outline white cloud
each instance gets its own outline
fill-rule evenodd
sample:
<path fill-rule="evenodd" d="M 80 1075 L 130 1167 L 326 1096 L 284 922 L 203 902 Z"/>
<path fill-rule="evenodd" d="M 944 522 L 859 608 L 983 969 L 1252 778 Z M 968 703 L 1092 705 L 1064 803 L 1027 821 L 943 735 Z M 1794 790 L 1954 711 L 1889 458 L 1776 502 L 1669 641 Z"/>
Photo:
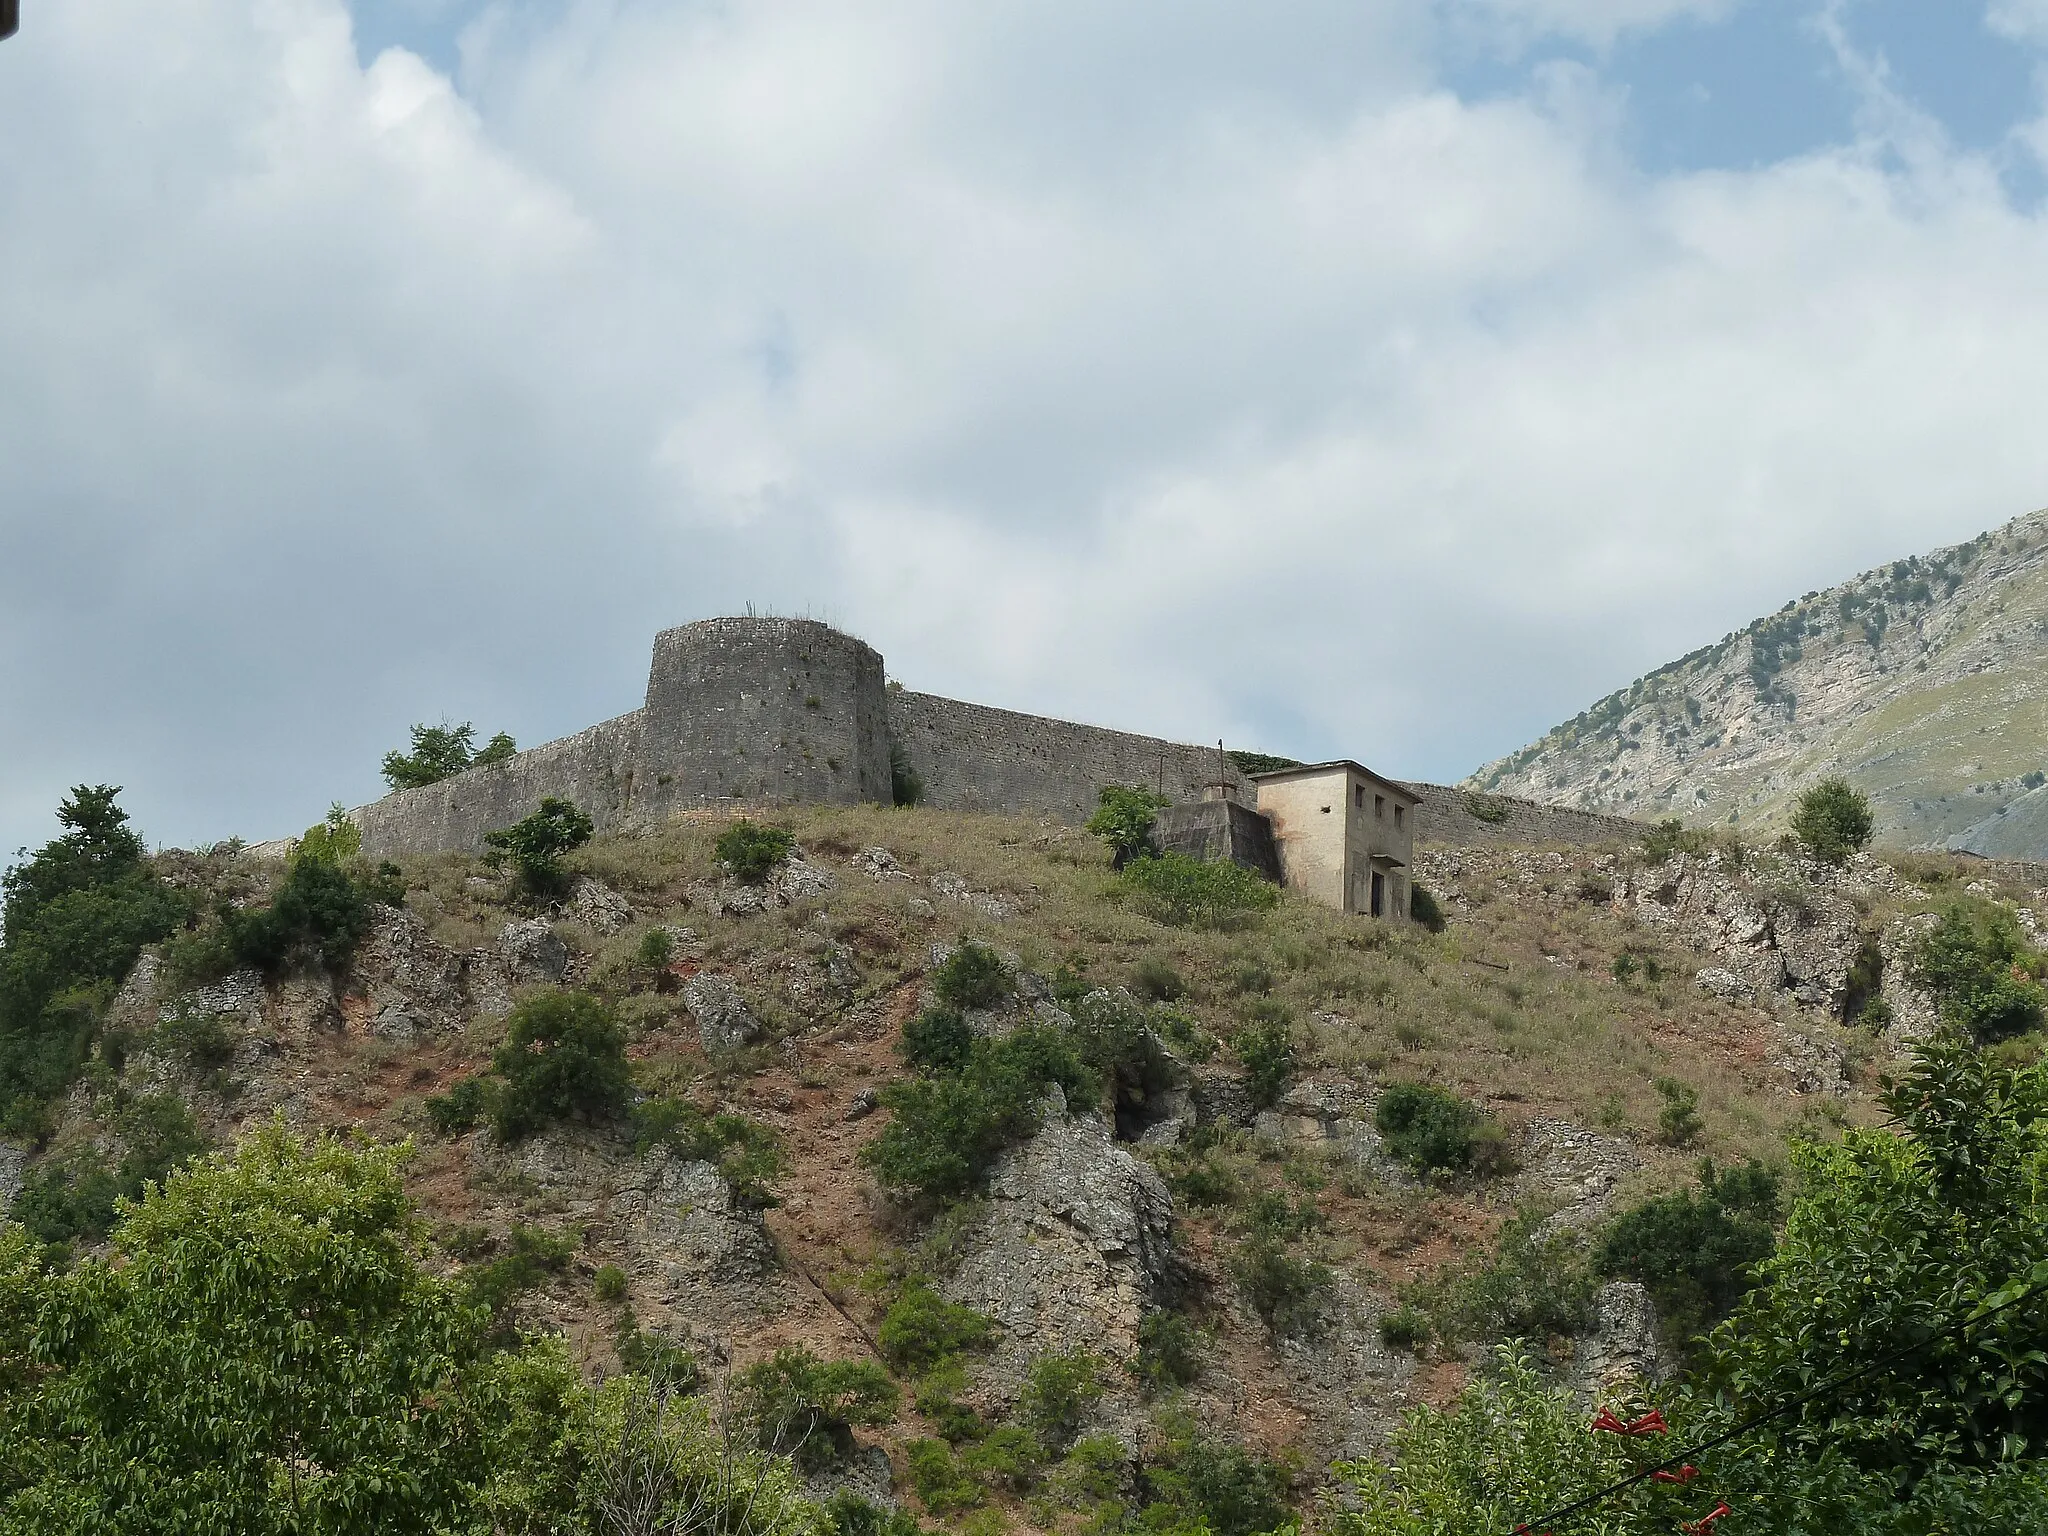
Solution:
<path fill-rule="evenodd" d="M 1513 50 L 1541 37 L 1571 37 L 1605 49 L 1624 34 L 1649 32 L 1677 21 L 1714 22 L 1727 18 L 1745 0 L 1441 0 L 1447 13 L 1468 28 L 1479 29 L 1498 47 Z"/>
<path fill-rule="evenodd" d="M 1985 25 L 1996 34 L 2023 42 L 2048 45 L 2048 0 L 1990 0 L 1985 11 Z"/>
<path fill-rule="evenodd" d="M 1620 160 L 1607 88 L 1583 69 L 1552 69 L 1526 98 L 1464 103 L 1431 78 L 1432 11 L 1420 0 L 1294 6 L 1286 25 L 1226 3 L 578 3 L 553 18 L 500 6 L 467 33 L 459 89 L 404 52 L 359 65 L 336 0 L 72 0 L 0 56 L 0 457 L 10 468 L 0 511 L 0 721 L 14 772 L 0 796 L 0 830 L 31 837 L 65 781 L 125 777 L 158 834 L 272 833 L 373 789 L 376 755 L 443 709 L 533 740 L 632 706 L 655 627 L 751 602 L 810 609 L 866 634 L 910 685 L 1270 750 L 1361 754 L 1398 772 L 1454 775 L 1786 596 L 2048 501 L 2048 455 L 2029 413 L 2048 385 L 2047 222 L 2011 206 L 1991 172 L 1895 114 L 1872 113 L 1868 141 L 1753 173 L 1645 179 Z M 1599 38 L 1676 12 L 1617 0 L 1507 17 Z"/>

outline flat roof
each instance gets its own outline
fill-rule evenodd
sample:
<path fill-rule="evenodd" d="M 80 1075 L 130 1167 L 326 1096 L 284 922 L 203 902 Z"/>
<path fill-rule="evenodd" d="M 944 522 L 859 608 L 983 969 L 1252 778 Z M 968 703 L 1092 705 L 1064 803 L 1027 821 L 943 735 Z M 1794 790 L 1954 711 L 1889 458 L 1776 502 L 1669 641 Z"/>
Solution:
<path fill-rule="evenodd" d="M 1327 762 L 1246 775 L 1254 783 L 1324 775 L 1342 771 L 1355 774 L 1391 790 L 1411 803 L 1420 805 L 1422 797 L 1406 786 L 1376 773 L 1354 760 L 1336 760 Z"/>

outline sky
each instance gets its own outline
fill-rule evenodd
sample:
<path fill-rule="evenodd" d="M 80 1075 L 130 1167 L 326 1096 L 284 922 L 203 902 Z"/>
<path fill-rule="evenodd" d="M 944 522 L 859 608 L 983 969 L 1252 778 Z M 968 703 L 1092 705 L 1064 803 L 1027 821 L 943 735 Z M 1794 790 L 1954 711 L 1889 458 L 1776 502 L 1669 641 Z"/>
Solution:
<path fill-rule="evenodd" d="M 165 845 L 281 835 L 381 792 L 376 764 L 415 721 L 464 721 L 535 744 L 636 707 L 658 628 L 746 608 L 824 618 L 869 640 L 909 688 L 1153 733 L 1455 780 L 1634 677 L 1810 590 L 2048 505 L 2048 0 L 864 0 L 31 0 L 0 61 L 0 851 L 45 841 L 67 785 L 116 782 L 145 835 Z"/>

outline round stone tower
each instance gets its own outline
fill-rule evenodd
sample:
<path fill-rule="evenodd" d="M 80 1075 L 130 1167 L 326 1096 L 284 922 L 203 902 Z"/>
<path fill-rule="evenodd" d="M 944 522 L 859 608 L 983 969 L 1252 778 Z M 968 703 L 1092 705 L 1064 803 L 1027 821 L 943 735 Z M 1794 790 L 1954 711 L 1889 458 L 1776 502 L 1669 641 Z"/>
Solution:
<path fill-rule="evenodd" d="M 641 764 L 634 798 L 651 809 L 669 809 L 733 800 L 768 803 L 888 803 L 891 797 L 887 714 L 882 656 L 864 643 L 813 620 L 720 617 L 664 631 L 656 637 L 642 724 Z"/>

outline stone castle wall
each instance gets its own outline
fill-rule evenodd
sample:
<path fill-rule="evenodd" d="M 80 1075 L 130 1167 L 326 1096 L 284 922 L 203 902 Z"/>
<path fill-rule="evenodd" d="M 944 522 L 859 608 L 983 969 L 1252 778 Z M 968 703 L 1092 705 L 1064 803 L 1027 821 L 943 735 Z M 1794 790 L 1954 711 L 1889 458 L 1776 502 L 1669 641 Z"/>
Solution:
<path fill-rule="evenodd" d="M 1632 842 L 1644 833 L 1643 822 L 1500 795 L 1474 793 L 1456 787 L 1411 782 L 1405 786 L 1422 798 L 1417 814 L 1417 841 L 1448 846 L 1527 845 L 1561 844 L 1587 846 Z M 1475 802 L 1500 815 L 1496 821 L 1473 814 Z"/>
<path fill-rule="evenodd" d="M 1212 747 L 1200 747 L 894 689 L 888 694 L 889 731 L 923 784 L 923 803 L 939 809 L 1050 815 L 1065 821 L 1085 820 L 1098 807 L 1098 789 L 1107 784 L 1144 785 L 1176 801 L 1200 797 L 1205 786 L 1219 778 L 1218 752 Z M 1224 763 L 1231 782 L 1242 785 L 1242 775 Z"/>
<path fill-rule="evenodd" d="M 882 656 L 860 641 L 814 621 L 725 617 L 665 631 L 656 639 L 644 708 L 423 789 L 399 792 L 352 813 L 365 832 L 365 851 L 376 857 L 483 848 L 484 834 L 528 816 L 547 795 L 571 800 L 602 830 L 663 819 L 679 810 L 718 805 L 890 802 L 892 742 L 923 783 L 923 803 L 938 809 L 1049 816 L 1075 823 L 1093 814 L 1101 786 L 1116 783 L 1150 786 L 1174 801 L 1194 801 L 1223 776 L 1246 802 L 1256 799 L 1247 781 L 1211 747 L 1186 744 L 885 687 Z M 1419 840 L 1442 844 L 1596 844 L 1631 840 L 1642 826 L 1624 819 L 1417 783 Z M 1472 814 L 1473 798 L 1502 810 L 1494 822 Z"/>

